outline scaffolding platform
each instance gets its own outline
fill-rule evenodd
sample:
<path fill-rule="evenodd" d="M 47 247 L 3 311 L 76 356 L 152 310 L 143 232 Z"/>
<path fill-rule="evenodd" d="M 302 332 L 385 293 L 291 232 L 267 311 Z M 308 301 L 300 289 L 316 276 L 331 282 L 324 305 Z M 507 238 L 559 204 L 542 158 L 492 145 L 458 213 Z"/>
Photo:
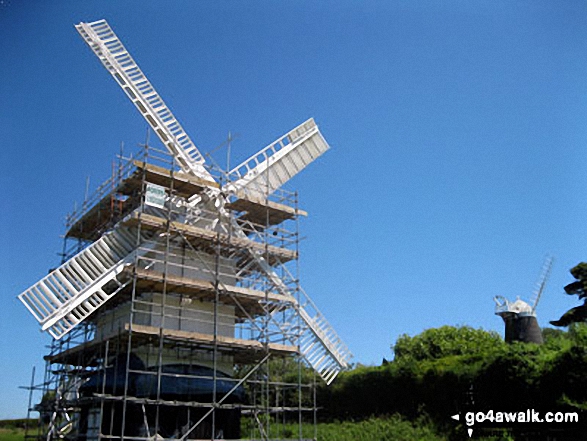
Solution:
<path fill-rule="evenodd" d="M 213 282 L 194 278 L 171 275 L 166 275 L 162 272 L 137 268 L 133 266 L 126 269 L 128 276 L 136 275 L 138 288 L 143 291 L 162 291 L 164 284 L 175 293 L 199 300 L 210 301 L 214 300 L 217 288 Z M 266 313 L 262 305 L 267 303 L 282 304 L 297 304 L 296 298 L 272 292 L 266 292 L 222 283 L 219 288 L 219 302 L 236 307 L 235 314 L 240 318 L 245 318 L 251 316 L 256 316 Z"/>
<path fill-rule="evenodd" d="M 230 337 L 178 330 L 164 329 L 159 327 L 125 323 L 123 327 L 118 331 L 51 355 L 45 356 L 45 360 L 52 364 L 56 363 L 70 365 L 77 365 L 80 361 L 81 353 L 87 361 L 95 361 L 103 350 L 103 344 L 107 341 L 115 339 L 128 339 L 130 332 L 138 345 L 147 344 L 151 342 L 158 342 L 161 337 L 165 346 L 188 345 L 196 349 L 210 350 L 216 345 L 219 351 L 231 354 L 237 363 L 252 363 L 260 360 L 268 353 L 279 356 L 287 356 L 300 354 L 296 346 L 276 343 L 266 343 L 258 341 Z"/>
<path fill-rule="evenodd" d="M 241 220 L 248 221 L 258 225 L 277 225 L 289 219 L 293 219 L 300 215 L 305 217 L 309 214 L 303 210 L 274 202 L 266 199 L 254 197 L 241 192 L 236 194 L 236 200 L 227 204 L 226 207 L 229 209 L 240 213 L 239 218 Z"/>
<path fill-rule="evenodd" d="M 200 194 L 206 189 L 220 190 L 220 184 L 178 171 L 149 163 L 144 160 L 131 159 L 117 168 L 110 179 L 103 183 L 92 197 L 82 203 L 80 209 L 76 210 L 68 216 L 66 224 L 68 228 L 64 236 L 90 241 L 97 239 L 102 232 L 112 225 L 111 219 L 129 214 L 140 205 L 144 183 L 148 182 L 168 189 L 176 196 L 186 200 L 195 195 Z M 278 225 L 287 220 L 294 219 L 298 216 L 307 216 L 307 211 L 271 200 L 267 197 L 257 196 L 240 191 L 230 197 L 231 201 L 226 204 L 226 208 L 235 212 L 240 222 L 248 222 L 262 227 Z"/>
<path fill-rule="evenodd" d="M 212 250 L 220 244 L 222 248 L 231 251 L 235 249 L 240 249 L 245 250 L 250 249 L 261 255 L 265 256 L 272 266 L 278 262 L 288 262 L 297 258 L 297 252 L 289 249 L 238 237 L 224 233 L 216 232 L 208 229 L 169 220 L 156 216 L 135 211 L 125 218 L 122 222 L 123 225 L 136 227 L 140 224 L 143 229 L 150 230 L 160 231 L 164 230 L 168 227 L 173 232 L 181 233 L 192 245 L 196 249 L 203 249 Z"/>

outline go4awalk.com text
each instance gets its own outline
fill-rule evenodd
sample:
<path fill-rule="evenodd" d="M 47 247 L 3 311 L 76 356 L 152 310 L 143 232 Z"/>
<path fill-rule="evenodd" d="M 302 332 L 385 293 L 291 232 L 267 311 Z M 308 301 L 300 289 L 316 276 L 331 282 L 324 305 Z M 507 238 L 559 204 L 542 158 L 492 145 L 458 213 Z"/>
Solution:
<path fill-rule="evenodd" d="M 542 424 L 555 425 L 561 425 L 565 424 L 574 425 L 578 425 L 580 417 L 578 412 L 541 412 L 534 409 L 527 409 L 523 411 L 507 411 L 509 412 L 491 410 L 475 412 L 471 411 L 460 414 L 453 415 L 451 418 L 466 425 L 468 434 L 471 438 L 474 426 L 485 428 L 515 428 L 524 425 L 529 425 L 535 427 Z"/>

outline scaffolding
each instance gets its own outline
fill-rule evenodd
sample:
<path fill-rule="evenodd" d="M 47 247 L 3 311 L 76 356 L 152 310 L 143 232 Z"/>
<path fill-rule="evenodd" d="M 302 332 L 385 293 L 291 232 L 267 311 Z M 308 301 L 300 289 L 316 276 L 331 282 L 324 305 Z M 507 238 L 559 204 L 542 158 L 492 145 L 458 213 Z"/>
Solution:
<path fill-rule="evenodd" d="M 41 413 L 40 431 L 28 438 L 101 440 L 106 439 L 150 440 L 169 439 L 239 439 L 245 431 L 248 439 L 303 438 L 302 420 L 316 420 L 315 387 L 317 376 L 329 385 L 349 363 L 352 354 L 298 283 L 298 218 L 307 214 L 298 208 L 297 195 L 280 187 L 329 148 L 312 117 L 231 170 L 206 165 L 202 155 L 105 20 L 75 25 L 78 32 L 138 110 L 166 150 L 162 151 L 147 144 L 137 157 L 120 158 L 113 165 L 112 176 L 67 217 L 61 265 L 17 296 L 53 340 L 46 358 L 46 371 L 42 384 L 30 389 L 41 394 L 40 403 L 30 409 Z"/>
<path fill-rule="evenodd" d="M 138 155 L 114 162 L 112 176 L 67 217 L 60 273 L 51 275 L 21 295 L 21 299 L 52 336 L 43 381 L 30 387 L 38 402 L 28 410 L 40 414 L 40 426 L 27 439 L 105 440 L 222 439 L 316 439 L 316 377 L 331 382 L 338 372 L 325 363 L 330 356 L 351 357 L 343 343 L 330 335 L 326 321 L 298 284 L 298 218 L 307 214 L 298 207 L 297 194 L 280 189 L 258 194 L 236 188 L 224 196 L 222 208 L 216 199 L 206 203 L 207 191 L 226 188 L 232 177 L 218 169 L 211 170 L 216 181 L 209 181 L 180 171 L 174 155 L 145 144 Z M 68 306 L 49 311 L 46 286 L 52 286 L 51 302 Z M 315 353 L 316 340 L 336 342 Z M 85 294 L 86 285 L 96 285 L 101 277 L 105 282 Z M 84 296 L 64 298 L 71 291 Z"/>

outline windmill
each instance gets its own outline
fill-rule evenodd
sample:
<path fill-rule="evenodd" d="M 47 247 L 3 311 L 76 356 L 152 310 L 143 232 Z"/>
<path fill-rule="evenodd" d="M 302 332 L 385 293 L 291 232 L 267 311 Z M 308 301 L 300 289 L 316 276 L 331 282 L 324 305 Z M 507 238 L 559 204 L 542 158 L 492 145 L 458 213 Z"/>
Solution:
<path fill-rule="evenodd" d="M 502 296 L 495 296 L 494 300 L 496 304 L 495 314 L 501 316 L 505 324 L 505 341 L 509 343 L 513 341 L 530 342 L 539 344 L 543 343 L 542 333 L 537 320 L 536 313 L 537 307 L 549 277 L 552 267 L 553 261 L 553 257 L 547 257 L 544 262 L 530 303 L 521 300 L 519 296 L 513 303 Z"/>
<path fill-rule="evenodd" d="M 237 410 L 244 409 L 255 417 L 261 436 L 268 436 L 257 407 L 246 404 L 243 385 L 274 356 L 294 355 L 304 360 L 328 385 L 348 366 L 352 355 L 286 265 L 297 258 L 297 250 L 290 249 L 298 236 L 284 232 L 282 224 L 306 213 L 284 203 L 281 186 L 330 148 L 312 118 L 306 121 L 229 171 L 214 171 L 105 20 L 76 24 L 76 29 L 157 135 L 169 154 L 171 167 L 165 168 L 134 159 L 108 184 L 100 187 L 95 204 L 72 218 L 67 236 L 85 241 L 86 246 L 18 297 L 59 347 L 46 359 L 62 366 L 69 376 L 59 377 L 58 384 L 75 385 L 75 398 L 54 405 L 52 420 L 67 421 L 67 425 L 49 424 L 49 437 L 62 438 L 75 427 L 80 437 L 93 440 L 105 435 L 115 439 L 123 436 L 188 438 L 239 435 Z M 58 345 L 84 326 L 91 326 L 82 344 Z M 241 379 L 233 379 L 234 363 L 251 365 Z M 286 406 L 271 406 L 266 386 L 263 406 L 268 415 Z M 107 211 L 111 223 L 102 221 Z M 284 392 L 275 385 L 276 396 Z"/>

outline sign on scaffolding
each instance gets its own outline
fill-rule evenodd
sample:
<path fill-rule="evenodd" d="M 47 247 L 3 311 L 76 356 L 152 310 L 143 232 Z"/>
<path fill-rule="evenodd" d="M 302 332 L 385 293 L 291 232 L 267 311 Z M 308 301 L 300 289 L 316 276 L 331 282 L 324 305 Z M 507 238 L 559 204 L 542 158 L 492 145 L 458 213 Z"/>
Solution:
<path fill-rule="evenodd" d="M 145 204 L 151 206 L 159 208 L 165 208 L 166 192 L 165 187 L 150 183 L 146 183 Z"/>

